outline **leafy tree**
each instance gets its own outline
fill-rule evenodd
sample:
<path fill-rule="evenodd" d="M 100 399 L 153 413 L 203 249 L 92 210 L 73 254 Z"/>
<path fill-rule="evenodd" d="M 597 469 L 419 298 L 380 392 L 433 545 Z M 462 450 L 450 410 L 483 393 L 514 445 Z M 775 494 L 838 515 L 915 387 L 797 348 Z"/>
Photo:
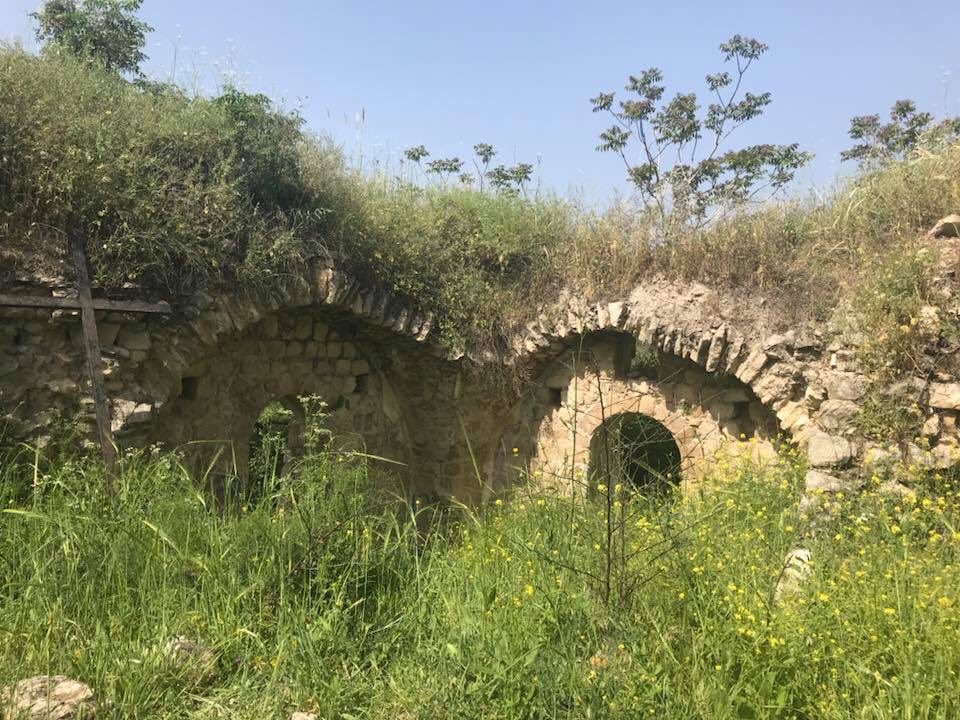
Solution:
<path fill-rule="evenodd" d="M 525 185 L 532 178 L 533 165 L 528 163 L 519 163 L 513 166 L 498 165 L 492 170 L 486 173 L 486 177 L 490 180 L 491 186 L 499 192 L 511 194 L 525 193 Z"/>
<path fill-rule="evenodd" d="M 79 0 L 46 0 L 38 11 L 30 15 L 38 24 L 36 31 L 37 39 L 55 48 L 63 49 L 76 55 L 99 63 L 112 71 L 140 76 L 140 63 L 146 59 L 143 49 L 145 45 L 146 36 L 153 28 L 135 16 L 143 0 Z"/>
<path fill-rule="evenodd" d="M 459 174 L 462 170 L 464 162 L 457 157 L 451 158 L 441 158 L 428 162 L 426 172 L 432 174 L 443 175 L 448 177 L 453 174 Z"/>
<path fill-rule="evenodd" d="M 422 160 L 430 155 L 430 154 L 423 144 L 406 149 L 404 153 L 405 158 L 420 165 Z"/>
<path fill-rule="evenodd" d="M 615 152 L 623 159 L 630 179 L 644 201 L 656 208 L 662 221 L 697 226 L 708 223 L 712 211 L 721 211 L 747 202 L 766 190 L 775 193 L 791 181 L 796 171 L 813 156 L 799 150 L 797 144 L 784 145 L 758 144 L 735 150 L 721 151 L 724 143 L 736 129 L 760 115 L 772 100 L 769 92 L 740 94 L 743 79 L 750 66 L 769 49 L 758 40 L 737 35 L 719 46 L 725 61 L 735 66 L 735 73 L 723 71 L 705 76 L 707 85 L 715 99 L 702 114 L 696 93 L 679 93 L 664 103 L 663 73 L 653 67 L 636 76 L 630 76 L 625 89 L 629 96 L 615 104 L 615 93 L 602 93 L 591 99 L 593 111 L 610 113 L 615 123 L 600 134 L 599 151 Z"/>
<path fill-rule="evenodd" d="M 478 143 L 473 147 L 477 157 L 474 161 L 481 193 L 485 188 L 484 180 L 489 181 L 489 186 L 499 193 L 517 195 L 526 192 L 526 184 L 531 180 L 534 168 L 531 163 L 518 163 L 512 166 L 499 165 L 488 170 L 491 161 L 497 154 L 496 148 L 487 143 Z M 426 164 L 425 173 L 444 176 L 448 179 L 455 174 L 463 186 L 472 186 L 474 178 L 469 174 L 462 172 L 465 162 L 458 157 L 433 159 Z M 423 159 L 431 155 L 424 145 L 412 146 L 404 151 L 405 158 L 420 165 Z"/>
<path fill-rule="evenodd" d="M 474 151 L 482 166 L 475 160 L 474 165 L 476 169 L 480 184 L 481 192 L 484 187 L 484 179 L 488 172 L 489 165 L 493 158 L 497 153 L 494 147 L 487 143 L 479 143 L 474 146 Z"/>
<path fill-rule="evenodd" d="M 850 148 L 841 152 L 842 161 L 855 160 L 862 164 L 876 163 L 881 164 L 902 158 L 915 148 L 925 139 L 944 142 L 949 142 L 960 138 L 960 118 L 947 119 L 935 124 L 932 114 L 928 112 L 918 112 L 915 103 L 907 98 L 894 103 L 889 114 L 890 122 L 882 123 L 879 113 L 851 118 L 849 137 L 858 142 Z"/>

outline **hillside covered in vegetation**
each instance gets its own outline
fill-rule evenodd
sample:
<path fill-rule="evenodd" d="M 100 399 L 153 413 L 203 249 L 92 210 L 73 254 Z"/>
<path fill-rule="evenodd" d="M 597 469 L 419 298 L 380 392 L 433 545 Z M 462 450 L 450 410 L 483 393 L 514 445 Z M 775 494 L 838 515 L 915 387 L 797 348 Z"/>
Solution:
<path fill-rule="evenodd" d="M 269 294 L 316 257 L 332 255 L 359 275 L 409 297 L 436 314 L 448 345 L 486 344 L 524 320 L 565 287 L 588 298 L 610 299 L 652 276 L 702 281 L 746 295 L 765 293 L 799 320 L 821 320 L 875 277 L 878 270 L 913 254 L 918 235 L 960 205 L 960 147 L 940 144 L 914 149 L 902 160 L 868 166 L 826 196 L 746 206 L 700 228 L 660 224 L 656 214 L 627 200 L 598 211 L 549 194 L 474 188 L 450 180 L 416 184 L 407 178 L 365 175 L 347 165 L 336 147 L 309 132 L 296 114 L 274 109 L 266 97 L 228 88 L 214 98 L 190 96 L 173 86 L 126 79 L 61 52 L 35 56 L 15 48 L 0 50 L 0 250 L 5 279 L 21 274 L 59 275 L 65 272 L 66 233 L 85 238 L 98 283 L 110 288 L 133 282 L 149 292 L 174 295 L 205 286 L 231 285 Z"/>

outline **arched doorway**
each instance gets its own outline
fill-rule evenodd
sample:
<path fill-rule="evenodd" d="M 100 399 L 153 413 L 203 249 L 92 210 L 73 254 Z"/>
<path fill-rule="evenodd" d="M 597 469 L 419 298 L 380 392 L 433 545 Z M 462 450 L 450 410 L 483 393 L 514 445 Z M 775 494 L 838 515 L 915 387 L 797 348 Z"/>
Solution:
<path fill-rule="evenodd" d="M 590 441 L 589 475 L 592 485 L 601 484 L 612 486 L 619 484 L 645 495 L 663 494 L 679 483 L 682 458 L 677 442 L 667 427 L 653 418 L 639 413 L 625 412 L 609 418 L 594 431 Z"/>
<path fill-rule="evenodd" d="M 306 415 L 303 405 L 298 397 L 288 396 L 267 404 L 260 413 L 253 427 L 249 443 L 249 455 L 247 475 L 248 483 L 251 488 L 271 488 L 282 478 L 290 474 L 296 463 L 303 455 L 305 447 Z"/>

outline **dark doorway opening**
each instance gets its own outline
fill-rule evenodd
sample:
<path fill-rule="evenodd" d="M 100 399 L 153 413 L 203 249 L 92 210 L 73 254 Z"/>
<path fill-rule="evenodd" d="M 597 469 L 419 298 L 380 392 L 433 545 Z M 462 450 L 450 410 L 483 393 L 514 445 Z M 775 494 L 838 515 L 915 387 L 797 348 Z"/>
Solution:
<path fill-rule="evenodd" d="M 590 442 L 590 465 L 589 470 L 593 485 L 601 483 L 611 486 L 620 484 L 645 495 L 655 495 L 665 493 L 680 482 L 681 454 L 676 442 L 669 430 L 661 423 L 651 417 L 637 413 L 624 413 L 609 418 L 594 432 Z"/>

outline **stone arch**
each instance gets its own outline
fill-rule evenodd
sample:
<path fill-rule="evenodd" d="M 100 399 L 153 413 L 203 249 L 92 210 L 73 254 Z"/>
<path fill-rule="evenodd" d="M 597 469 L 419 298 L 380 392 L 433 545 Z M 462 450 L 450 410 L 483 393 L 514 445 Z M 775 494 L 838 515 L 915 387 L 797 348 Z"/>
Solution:
<path fill-rule="evenodd" d="M 650 279 L 617 302 L 590 303 L 567 292 L 511 338 L 506 355 L 466 355 L 448 352 L 431 341 L 433 320 L 410 303 L 357 280 L 327 260 L 319 260 L 270 298 L 253 298 L 238 291 L 171 299 L 175 311 L 168 318 L 98 311 L 108 394 L 112 398 L 114 429 L 123 446 L 207 440 L 195 427 L 193 416 L 177 409 L 193 397 L 204 398 L 206 382 L 198 370 L 229 355 L 229 346 L 272 318 L 312 312 L 374 358 L 368 380 L 377 385 L 389 435 L 401 426 L 424 492 L 476 499 L 478 489 L 500 488 L 520 469 L 533 469 L 541 462 L 535 430 L 544 423 L 538 405 L 552 413 L 567 400 L 564 389 L 541 382 L 550 366 L 586 339 L 620 336 L 711 378 L 740 383 L 739 389 L 775 416 L 778 429 L 808 454 L 818 486 L 847 486 L 823 473 L 841 476 L 882 451 L 861 434 L 855 421 L 867 389 L 854 341 L 824 338 L 814 327 L 787 329 L 765 299 L 662 279 Z M 41 437 L 54 417 L 80 418 L 93 436 L 93 410 L 82 361 L 80 325 L 76 312 L 0 307 L 0 412 L 12 420 L 12 436 L 25 440 Z M 941 467 L 955 464 L 960 456 L 960 383 L 946 373 L 913 377 L 893 388 L 906 403 L 918 402 L 927 421 L 922 429 L 929 452 L 907 442 L 893 454 Z M 520 375 L 533 379 L 533 391 L 491 390 L 478 384 L 469 368 L 502 364 L 515 366 Z M 4 291 L 50 298 L 63 292 L 55 283 L 26 280 Z M 650 391 L 652 405 L 668 419 L 676 398 Z M 614 376 L 610 389 L 646 381 L 654 391 L 663 384 L 660 379 Z M 244 394 L 247 380 L 238 371 L 227 396 Z M 709 413 L 709 397 L 694 398 Z M 336 365 L 326 367 L 325 376 L 336 377 Z M 316 378 L 318 367 L 299 377 Z M 216 403 L 231 403 L 217 394 Z"/>
<path fill-rule="evenodd" d="M 197 462 L 207 463 L 212 453 L 219 453 L 221 470 L 245 476 L 251 435 L 259 414 L 272 401 L 316 395 L 326 403 L 331 430 L 349 447 L 408 464 L 410 449 L 409 425 L 396 400 L 398 392 L 382 369 L 386 361 L 378 344 L 350 325 L 317 308 L 302 307 L 270 314 L 220 342 L 210 352 L 183 370 L 177 393 L 158 410 L 151 432 L 153 438 L 171 446 L 187 446 Z"/>
<path fill-rule="evenodd" d="M 518 406 L 517 419 L 507 430 L 502 445 L 516 447 L 524 456 L 524 463 L 514 463 L 516 468 L 529 471 L 545 485 L 558 485 L 587 475 L 591 464 L 591 438 L 611 418 L 627 414 L 648 417 L 668 429 L 680 451 L 680 474 L 686 482 L 697 482 L 722 446 L 730 453 L 764 458 L 772 455 L 780 426 L 775 414 L 748 385 L 729 373 L 707 372 L 702 365 L 652 345 L 643 344 L 633 335 L 622 330 L 605 330 L 572 337 L 539 368 L 532 391 Z M 511 474 L 502 469 L 493 475 L 499 488 L 509 485 Z"/>

